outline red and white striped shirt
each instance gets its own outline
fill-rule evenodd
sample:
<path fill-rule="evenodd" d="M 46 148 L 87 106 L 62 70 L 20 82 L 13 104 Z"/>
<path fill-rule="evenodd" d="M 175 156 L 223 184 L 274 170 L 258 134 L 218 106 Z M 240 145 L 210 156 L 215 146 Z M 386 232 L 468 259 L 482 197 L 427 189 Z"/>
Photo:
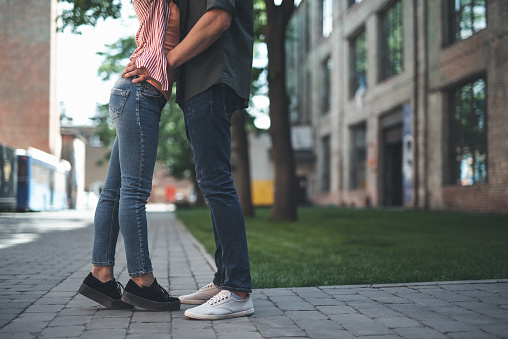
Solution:
<path fill-rule="evenodd" d="M 152 78 L 160 83 L 163 91 L 168 91 L 169 85 L 167 70 L 167 60 L 164 51 L 164 47 L 166 32 L 170 15 L 170 7 L 168 1 L 164 0 L 133 0 L 134 8 L 140 24 L 136 37 L 137 48 L 129 59 L 132 60 L 136 58 L 136 67 L 145 67 Z"/>

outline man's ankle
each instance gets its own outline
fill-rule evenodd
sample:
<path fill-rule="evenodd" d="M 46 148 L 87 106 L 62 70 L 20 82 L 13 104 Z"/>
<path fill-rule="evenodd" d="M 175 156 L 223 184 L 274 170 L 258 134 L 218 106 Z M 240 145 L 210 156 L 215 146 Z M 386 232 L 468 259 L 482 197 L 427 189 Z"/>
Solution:
<path fill-rule="evenodd" d="M 231 291 L 231 293 L 233 293 L 240 297 L 244 299 L 247 298 L 247 297 L 249 294 L 245 292 L 239 292 Z"/>

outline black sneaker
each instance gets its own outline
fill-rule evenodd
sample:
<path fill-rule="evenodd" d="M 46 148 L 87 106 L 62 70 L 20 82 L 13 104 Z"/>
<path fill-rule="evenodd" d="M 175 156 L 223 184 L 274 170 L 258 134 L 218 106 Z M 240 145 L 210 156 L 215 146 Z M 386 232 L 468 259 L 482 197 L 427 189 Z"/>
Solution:
<path fill-rule="evenodd" d="M 173 297 L 161 286 L 157 282 L 155 278 L 154 282 L 148 287 L 140 287 L 130 278 L 125 288 L 122 298 L 123 301 L 129 304 L 153 311 L 174 311 L 180 309 L 180 303 L 179 299 Z"/>
<path fill-rule="evenodd" d="M 132 309 L 133 305 L 128 304 L 121 300 L 122 295 L 121 292 L 120 287 L 124 288 L 119 282 L 112 280 L 105 283 L 102 282 L 90 273 L 84 280 L 78 291 L 81 294 L 97 302 L 110 309 Z"/>

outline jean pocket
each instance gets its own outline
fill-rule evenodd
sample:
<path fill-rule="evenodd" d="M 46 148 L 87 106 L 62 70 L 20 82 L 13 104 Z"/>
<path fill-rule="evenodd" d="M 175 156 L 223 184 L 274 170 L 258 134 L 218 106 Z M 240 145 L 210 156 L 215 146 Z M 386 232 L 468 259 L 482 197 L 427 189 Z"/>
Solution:
<path fill-rule="evenodd" d="M 110 93 L 109 110 L 110 117 L 114 120 L 122 115 L 125 104 L 130 94 L 130 90 L 123 89 L 117 88 L 112 88 Z"/>
<path fill-rule="evenodd" d="M 141 95 L 146 97 L 149 98 L 160 98 L 162 95 L 162 93 L 155 87 L 149 83 L 147 83 L 142 86 Z"/>

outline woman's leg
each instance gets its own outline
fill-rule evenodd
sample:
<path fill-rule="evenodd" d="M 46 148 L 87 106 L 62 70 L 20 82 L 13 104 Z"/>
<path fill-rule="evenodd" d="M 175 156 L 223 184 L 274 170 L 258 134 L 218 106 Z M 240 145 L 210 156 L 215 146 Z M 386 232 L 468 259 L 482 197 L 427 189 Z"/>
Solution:
<path fill-rule="evenodd" d="M 166 101 L 163 95 L 154 87 L 146 82 L 134 84 L 128 79 L 120 79 L 112 91 L 110 102 L 110 109 L 117 131 L 119 158 L 121 174 L 120 197 L 118 211 L 119 226 L 123 236 L 126 253 L 128 273 L 140 285 L 149 285 L 153 280 L 151 260 L 149 255 L 147 226 L 145 206 L 151 191 L 153 173 L 157 150 L 160 115 Z"/>
<path fill-rule="evenodd" d="M 119 231 L 118 214 L 118 210 L 121 179 L 118 146 L 118 139 L 115 138 L 111 154 L 109 167 L 107 176 L 96 208 L 94 222 L 94 240 L 92 256 L 92 262 L 93 266 L 92 273 L 95 277 L 104 282 L 108 281 L 113 279 L 113 268 L 115 261 L 115 249 Z"/>

